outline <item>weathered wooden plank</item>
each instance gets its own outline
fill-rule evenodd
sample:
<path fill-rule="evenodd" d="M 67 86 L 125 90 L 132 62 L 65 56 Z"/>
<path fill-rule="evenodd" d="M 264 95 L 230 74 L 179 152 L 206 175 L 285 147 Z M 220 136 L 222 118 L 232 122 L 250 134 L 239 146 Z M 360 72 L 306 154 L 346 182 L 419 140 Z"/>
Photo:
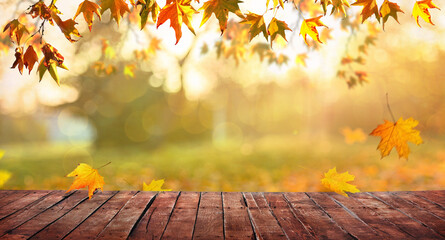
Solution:
<path fill-rule="evenodd" d="M 321 209 L 304 193 L 285 193 L 284 195 L 288 201 L 291 205 L 295 215 L 296 215 L 305 226 L 312 228 L 316 238 L 327 239 L 353 239 L 348 233 L 339 226 Z"/>
<path fill-rule="evenodd" d="M 373 193 L 369 193 L 373 196 L 377 198 L 386 204 L 392 207 L 397 209 L 403 213 L 420 222 L 434 231 L 443 237 L 445 237 L 445 221 L 430 213 L 396 196 L 387 192 L 377 192 Z"/>
<path fill-rule="evenodd" d="M 34 204 L 27 206 L 12 214 L 0 220 L 0 236 L 3 236 L 6 232 L 11 230 L 17 227 L 35 216 L 39 214 L 58 202 L 62 200 L 66 196 L 64 191 L 53 191 L 50 195 L 46 196 L 39 201 Z"/>
<path fill-rule="evenodd" d="M 161 238 L 164 239 L 191 239 L 193 234 L 194 228 L 198 207 L 200 196 L 200 192 L 181 192 L 171 216 L 169 221 L 163 234 Z"/>
<path fill-rule="evenodd" d="M 128 191 L 124 192 L 119 192 L 115 195 L 103 205 L 95 212 L 83 222 L 63 239 L 69 240 L 82 239 L 95 239 L 109 223 L 128 201 L 130 198 L 136 194 L 136 191 Z"/>
<path fill-rule="evenodd" d="M 23 197 L 29 194 L 36 192 L 37 191 L 13 191 L 2 198 L 0 202 L 0 208 L 1 208 Z"/>
<path fill-rule="evenodd" d="M 179 192 L 160 192 L 156 197 L 154 201 L 148 210 L 132 231 L 131 231 L 129 239 L 160 239 L 165 229 L 175 205 Z"/>
<path fill-rule="evenodd" d="M 42 199 L 49 194 L 50 194 L 50 191 L 35 191 L 20 198 L 0 208 L 0 219 L 2 219 L 16 212 L 30 204 L 40 199 L 41 200 Z"/>
<path fill-rule="evenodd" d="M 93 198 L 83 202 L 75 207 L 70 211 L 57 220 L 40 231 L 31 237 L 30 239 L 61 239 L 69 233 L 101 206 L 117 192 L 105 192 L 101 193 L 95 194 Z"/>
<path fill-rule="evenodd" d="M 255 235 L 250 220 L 245 203 L 243 198 L 242 193 L 236 192 L 225 192 L 222 194 L 223 200 L 224 228 L 224 232 L 225 238 L 230 240 L 235 239 L 255 239 Z"/>
<path fill-rule="evenodd" d="M 348 198 L 338 194 L 334 193 L 328 193 L 337 203 L 342 205 L 346 209 L 356 215 L 370 226 L 379 233 L 382 238 L 407 239 L 414 239 L 412 236 L 398 228 L 397 226 L 388 220 L 378 214 L 378 209 L 372 209 L 364 205 L 359 201 L 355 199 L 351 195 Z"/>
<path fill-rule="evenodd" d="M 64 215 L 72 209 L 83 201 L 88 199 L 86 191 L 77 191 L 73 194 L 69 196 L 71 197 L 65 199 L 57 204 L 47 209 L 38 215 L 25 222 L 25 223 L 10 231 L 5 235 L 1 238 L 8 239 L 27 239 L 41 230 Z"/>
<path fill-rule="evenodd" d="M 350 234 L 356 238 L 361 239 L 361 238 L 368 239 L 375 239 L 379 237 L 378 233 L 356 215 L 349 212 L 344 208 L 340 205 L 335 202 L 330 198 L 328 194 L 324 193 L 308 193 L 308 196 L 317 204 L 342 228 Z"/>
<path fill-rule="evenodd" d="M 0 202 L 2 198 L 9 195 L 15 191 L 16 190 L 0 190 Z"/>
<path fill-rule="evenodd" d="M 294 213 L 282 194 L 283 193 L 263 193 L 272 211 L 279 223 L 281 227 L 288 237 L 290 239 L 314 239 L 314 235 L 311 234 L 312 228 L 307 229 Z"/>
<path fill-rule="evenodd" d="M 393 223 L 402 230 L 406 232 L 415 238 L 432 239 L 442 238 L 440 236 L 429 228 L 426 227 L 417 221 L 404 214 L 379 200 L 367 193 L 358 193 L 356 194 L 351 194 L 351 197 L 353 197 L 361 202 L 365 205 L 371 208 L 374 208 L 379 215 L 387 219 Z"/>
<path fill-rule="evenodd" d="M 428 211 L 432 214 L 442 219 L 443 220 L 445 220 L 445 208 L 420 196 L 415 195 L 414 192 L 392 192 L 392 194 L 394 194 L 403 199 L 415 205 L 420 208 L 424 209 Z"/>
<path fill-rule="evenodd" d="M 287 237 L 280 226 L 277 220 L 273 215 L 262 193 L 243 193 L 243 195 L 247 204 L 248 212 L 255 231 L 258 238 L 265 239 L 287 239 Z"/>
<path fill-rule="evenodd" d="M 157 192 L 139 192 L 133 196 L 110 222 L 97 238 L 98 239 L 103 239 L 107 240 L 116 239 L 127 239 L 132 229 L 151 203 Z"/>
<path fill-rule="evenodd" d="M 222 197 L 221 192 L 201 192 L 201 198 L 199 206 L 198 213 L 195 226 L 195 230 L 193 235 L 193 239 L 224 239 L 223 225 L 224 227 L 223 220 Z"/>
<path fill-rule="evenodd" d="M 413 193 L 427 199 L 431 201 L 440 205 L 445 208 L 445 191 L 417 191 Z"/>

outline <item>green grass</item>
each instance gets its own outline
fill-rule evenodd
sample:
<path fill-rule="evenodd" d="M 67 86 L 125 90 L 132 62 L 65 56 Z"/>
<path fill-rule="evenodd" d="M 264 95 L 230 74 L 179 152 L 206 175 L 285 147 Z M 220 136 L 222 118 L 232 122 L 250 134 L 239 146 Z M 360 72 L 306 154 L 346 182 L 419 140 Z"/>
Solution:
<path fill-rule="evenodd" d="M 194 191 L 323 191 L 320 181 L 325 171 L 336 166 L 338 172 L 348 171 L 357 177 L 354 183 L 363 191 L 441 189 L 445 188 L 445 151 L 440 147 L 445 145 L 444 139 L 432 139 L 419 146 L 411 146 L 412 152 L 408 161 L 397 157 L 395 149 L 388 158 L 381 159 L 376 147 L 379 140 L 373 138 L 362 144 L 347 145 L 341 138 L 321 141 L 305 141 L 295 136 L 276 136 L 250 141 L 240 146 L 231 142 L 215 145 L 210 142 L 189 143 L 180 145 L 170 145 L 154 150 L 147 150 L 132 148 L 123 148 L 94 151 L 88 144 L 51 144 L 45 143 L 1 146 L 6 153 L 0 164 L 0 169 L 6 170 L 12 173 L 12 178 L 2 187 L 8 189 L 68 189 L 73 179 L 63 177 L 75 168 L 78 163 L 85 162 L 97 168 L 109 162 L 112 163 L 98 170 L 105 178 L 105 190 L 140 190 L 143 181 L 148 183 L 153 179 L 165 178 L 166 182 L 165 187 L 175 190 Z"/>

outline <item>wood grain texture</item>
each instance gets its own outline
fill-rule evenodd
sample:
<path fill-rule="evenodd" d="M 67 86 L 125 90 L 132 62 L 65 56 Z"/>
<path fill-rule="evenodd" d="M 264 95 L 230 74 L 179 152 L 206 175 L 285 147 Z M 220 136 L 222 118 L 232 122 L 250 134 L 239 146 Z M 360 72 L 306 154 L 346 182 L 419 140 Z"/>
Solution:
<path fill-rule="evenodd" d="M 293 212 L 291 208 L 284 198 L 283 193 L 263 193 L 268 203 L 271 210 L 289 239 L 314 239 L 314 235 L 312 229 L 312 228 L 304 226 L 303 224 Z"/>
<path fill-rule="evenodd" d="M 410 217 L 398 210 L 392 207 L 377 199 L 371 195 L 367 193 L 358 193 L 351 196 L 353 197 L 361 202 L 365 205 L 369 207 L 377 210 L 376 212 L 381 216 L 391 222 L 403 231 L 407 233 L 413 237 L 417 239 L 439 239 L 442 237 L 436 233 L 416 220 Z"/>
<path fill-rule="evenodd" d="M 63 239 L 69 240 L 82 239 L 95 239 L 103 230 L 122 208 L 126 204 L 130 198 L 134 196 L 137 193 L 134 191 L 127 192 L 120 192 L 115 195 L 103 205 L 95 212 L 70 233 Z"/>
<path fill-rule="evenodd" d="M 253 227 L 250 220 L 245 202 L 242 193 L 236 192 L 224 192 L 222 195 L 223 202 L 224 224 L 224 234 L 226 239 L 255 239 L 255 235 L 253 231 Z"/>
<path fill-rule="evenodd" d="M 338 203 L 342 205 L 346 209 L 350 211 L 375 230 L 383 238 L 406 239 L 414 239 L 413 237 L 399 228 L 393 223 L 387 219 L 382 216 L 378 215 L 378 209 L 368 207 L 356 199 L 352 197 L 350 193 L 350 197 L 346 197 L 333 193 L 327 194 Z"/>
<path fill-rule="evenodd" d="M 409 202 L 402 199 L 396 195 L 390 194 L 387 192 L 378 192 L 370 194 L 377 198 L 386 204 L 398 210 L 404 214 L 419 222 L 425 226 L 431 229 L 440 235 L 445 238 L 445 221 L 434 215 L 414 205 Z"/>
<path fill-rule="evenodd" d="M 104 193 L 95 194 L 95 198 L 90 199 L 87 201 L 83 201 L 61 217 L 52 223 L 42 229 L 31 237 L 30 239 L 60 239 L 67 235 L 92 214 L 117 192 L 104 192 Z"/>
<path fill-rule="evenodd" d="M 198 211 L 193 238 L 194 239 L 200 239 L 204 240 L 209 239 L 224 239 L 222 199 L 221 193 L 217 192 L 201 192 L 201 198 Z"/>
<path fill-rule="evenodd" d="M 442 205 L 444 201 L 445 191 L 395 192 L 351 193 L 349 198 L 335 193 L 304 193 L 198 192 L 143 192 L 133 191 L 111 192 L 97 192 L 89 201 L 87 191 L 83 190 L 66 193 L 62 191 L 0 191 L 0 239 L 133 239 L 305 239 L 445 239 L 445 209 Z"/>
<path fill-rule="evenodd" d="M 200 192 L 181 192 L 178 199 L 169 221 L 163 234 L 161 239 L 192 239 L 198 208 L 200 197 Z"/>
<path fill-rule="evenodd" d="M 350 235 L 343 229 L 321 209 L 304 193 L 286 193 L 285 196 L 287 200 L 291 205 L 295 215 L 299 218 L 304 225 L 312 228 L 316 238 L 325 239 L 331 238 L 332 239 L 352 239 L 354 238 Z"/>
<path fill-rule="evenodd" d="M 243 193 L 247 206 L 248 212 L 256 234 L 257 238 L 262 239 L 288 239 L 285 233 L 281 227 L 278 221 L 272 213 L 267 202 L 262 193 Z"/>
<path fill-rule="evenodd" d="M 151 240 L 160 239 L 168 223 L 177 200 L 179 192 L 160 192 L 156 197 L 154 201 L 150 207 L 146 212 L 130 234 L 129 239 L 149 239 Z"/>
<path fill-rule="evenodd" d="M 119 239 L 127 239 L 131 231 L 143 213 L 148 208 L 156 194 L 156 192 L 139 192 L 133 196 L 109 223 L 96 239 L 104 239 L 108 240 Z"/>
<path fill-rule="evenodd" d="M 52 206 L 23 224 L 10 231 L 5 235 L 1 238 L 8 239 L 26 239 L 37 233 L 44 228 L 63 216 L 73 208 L 84 201 L 88 199 L 87 192 L 75 191 L 70 197 L 65 199 L 57 204 Z"/>
<path fill-rule="evenodd" d="M 12 214 L 0 220 L 0 236 L 2 236 L 9 231 L 11 231 L 32 218 L 46 210 L 70 195 L 72 194 L 65 194 L 65 191 L 53 191 L 53 192 L 39 201 L 34 204 L 27 206 Z"/>
<path fill-rule="evenodd" d="M 371 227 L 367 223 L 362 220 L 355 214 L 349 211 L 336 202 L 326 194 L 322 193 L 308 193 L 308 196 L 330 216 L 337 224 L 351 235 L 356 238 L 361 239 L 375 239 L 379 237 L 379 234 Z"/>

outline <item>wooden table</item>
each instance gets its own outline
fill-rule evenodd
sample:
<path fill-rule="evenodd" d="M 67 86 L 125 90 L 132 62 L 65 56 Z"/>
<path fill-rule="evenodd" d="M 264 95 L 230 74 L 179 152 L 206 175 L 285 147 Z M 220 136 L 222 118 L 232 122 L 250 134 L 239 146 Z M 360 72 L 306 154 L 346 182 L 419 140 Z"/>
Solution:
<path fill-rule="evenodd" d="M 0 192 L 0 239 L 172 239 L 328 239 L 445 239 L 445 191 L 393 192 L 375 192 L 351 194 L 349 198 L 333 193 L 306 193 L 204 192 L 164 192 L 110 191 L 96 193 L 90 201 L 86 191 L 75 191 L 67 194 L 63 191 L 26 191 L 4 190 Z"/>

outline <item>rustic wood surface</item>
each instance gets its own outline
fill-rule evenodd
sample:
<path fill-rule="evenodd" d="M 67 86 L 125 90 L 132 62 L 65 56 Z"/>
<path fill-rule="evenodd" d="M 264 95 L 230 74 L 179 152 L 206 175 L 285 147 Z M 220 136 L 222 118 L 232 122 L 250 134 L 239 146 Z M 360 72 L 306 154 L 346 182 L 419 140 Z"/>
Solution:
<path fill-rule="evenodd" d="M 86 191 L 75 191 L 68 193 L 61 191 L 27 191 L 1 190 L 0 195 L 0 239 L 231 239 L 403 239 L 445 239 L 445 191 L 387 192 L 374 192 L 351 194 L 349 198 L 333 193 L 272 193 L 250 192 L 150 192 L 124 191 L 98 192 L 89 200 Z"/>

